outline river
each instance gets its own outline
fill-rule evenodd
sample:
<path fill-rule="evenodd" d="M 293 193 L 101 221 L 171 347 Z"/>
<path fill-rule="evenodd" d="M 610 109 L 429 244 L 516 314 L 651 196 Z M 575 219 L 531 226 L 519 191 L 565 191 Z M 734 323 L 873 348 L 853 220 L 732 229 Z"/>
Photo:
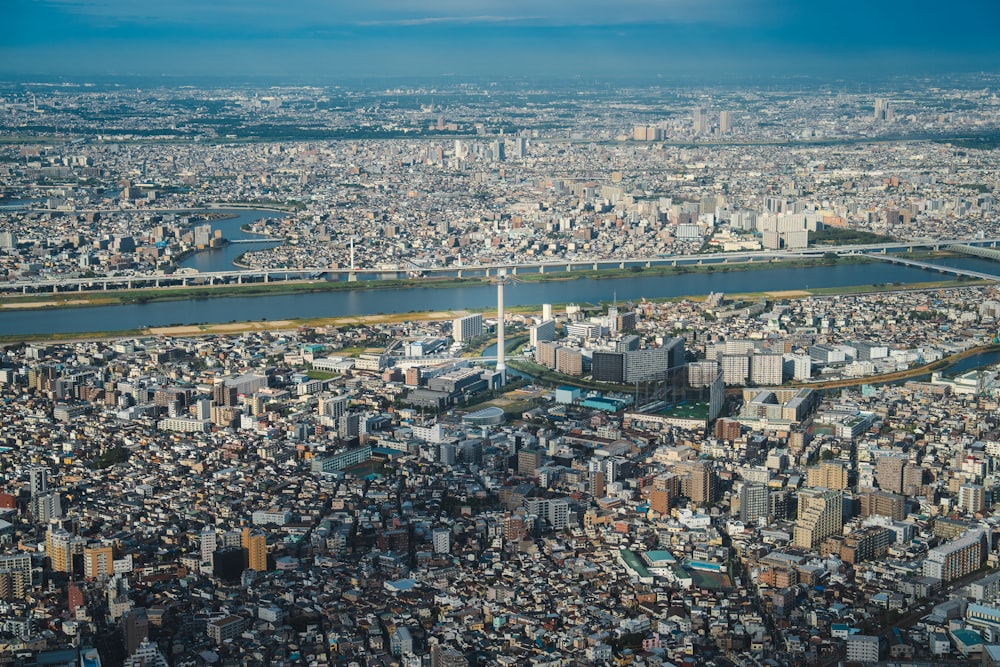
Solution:
<path fill-rule="evenodd" d="M 496 307 L 496 289 L 488 285 L 445 288 L 421 287 L 380 289 L 362 288 L 339 291 L 255 297 L 232 297 L 100 307 L 7 312 L 0 315 L 0 334 L 13 335 L 37 333 L 75 333 L 122 330 L 164 325 L 344 316 Z M 617 298 L 620 303 L 645 298 L 703 295 L 712 292 L 730 293 L 776 291 L 807 287 L 840 287 L 887 283 L 925 282 L 941 278 L 939 274 L 915 268 L 885 263 L 800 267 L 781 267 L 743 271 L 696 273 L 665 276 L 639 275 L 613 279 L 586 278 L 568 281 L 514 283 L 505 289 L 505 303 L 509 306 L 548 303 L 596 303 Z"/>
<path fill-rule="evenodd" d="M 196 269 L 200 272 L 230 271 L 234 269 L 233 261 L 240 255 L 251 250 L 258 250 L 279 245 L 280 241 L 262 240 L 254 243 L 231 243 L 219 248 L 200 251 L 192 254 L 179 263 L 180 267 Z M 231 241 L 261 239 L 266 237 L 245 232 L 241 228 L 245 225 L 265 217 L 281 218 L 286 217 L 284 213 L 254 210 L 228 209 L 217 209 L 208 212 L 234 215 L 235 217 L 211 222 L 212 230 L 221 230 L 223 238 Z"/>

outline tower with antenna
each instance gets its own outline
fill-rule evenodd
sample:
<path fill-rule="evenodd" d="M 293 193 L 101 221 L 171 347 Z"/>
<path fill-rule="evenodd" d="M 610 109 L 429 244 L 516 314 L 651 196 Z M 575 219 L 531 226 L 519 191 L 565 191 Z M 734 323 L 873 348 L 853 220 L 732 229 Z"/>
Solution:
<path fill-rule="evenodd" d="M 353 282 L 357 281 L 357 277 L 355 263 L 355 238 L 353 235 L 350 240 L 350 270 L 348 276 L 348 281 Z"/>
<path fill-rule="evenodd" d="M 505 333 L 504 328 L 505 322 L 504 299 L 504 286 L 517 281 L 516 277 L 508 274 L 506 269 L 502 268 L 497 270 L 497 274 L 493 281 L 497 286 L 498 311 L 497 318 L 497 355 L 496 370 L 500 375 L 500 386 L 506 385 L 505 340 Z"/>

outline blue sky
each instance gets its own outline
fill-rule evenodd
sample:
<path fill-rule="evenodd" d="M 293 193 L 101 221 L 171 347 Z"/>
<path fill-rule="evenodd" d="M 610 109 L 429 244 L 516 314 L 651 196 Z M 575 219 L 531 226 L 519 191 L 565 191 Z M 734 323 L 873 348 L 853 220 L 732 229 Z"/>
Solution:
<path fill-rule="evenodd" d="M 850 76 L 862 73 L 888 75 L 1000 69 L 1000 0 L 961 0 L 951 3 L 923 0 L 813 0 L 349 0 L 2 0 L 0 19 L 0 73 L 11 75 L 261 75 L 302 81 L 314 78 L 432 75 L 568 75 L 762 76 L 792 73 Z"/>

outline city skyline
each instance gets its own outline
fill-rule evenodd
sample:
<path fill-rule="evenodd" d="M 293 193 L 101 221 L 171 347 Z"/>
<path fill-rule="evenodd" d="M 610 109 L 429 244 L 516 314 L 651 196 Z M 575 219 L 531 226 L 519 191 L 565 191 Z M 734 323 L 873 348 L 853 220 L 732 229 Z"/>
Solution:
<path fill-rule="evenodd" d="M 1000 48 L 989 32 L 1000 21 L 1000 7 L 986 0 L 974 0 L 960 13 L 933 2 L 821 2 L 805 6 L 780 0 L 741 2 L 734 0 L 605 3 L 525 2 L 426 2 L 417 7 L 389 0 L 346 6 L 313 0 L 297 0 L 279 5 L 266 2 L 196 4 L 187 0 L 165 4 L 116 0 L 12 1 L 0 35 L 0 74 L 55 76 L 263 76 L 299 81 L 355 76 L 613 76 L 749 78 L 796 74 L 842 77 L 994 70 L 1000 65 Z"/>

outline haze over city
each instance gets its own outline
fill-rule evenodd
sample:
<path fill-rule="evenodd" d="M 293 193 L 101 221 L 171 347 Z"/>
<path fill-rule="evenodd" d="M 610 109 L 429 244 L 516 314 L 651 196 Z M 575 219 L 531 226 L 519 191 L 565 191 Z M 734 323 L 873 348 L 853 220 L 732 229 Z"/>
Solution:
<path fill-rule="evenodd" d="M 0 15 L 0 667 L 803 667 L 1000 665 L 1000 5 L 997 1 L 599 0 L 4 0 Z"/>
<path fill-rule="evenodd" d="M 10 75 L 90 76 L 119 75 L 273 77 L 288 83 L 325 82 L 337 77 L 410 76 L 660 76 L 672 80 L 725 79 L 764 80 L 777 75 L 817 75 L 849 78 L 998 69 L 1000 49 L 994 30 L 1000 22 L 1000 7 L 990 0 L 972 0 L 955 5 L 930 0 L 870 2 L 863 0 L 804 2 L 789 0 L 591 0 L 534 2 L 521 0 L 399 2 L 386 0 L 359 3 L 324 0 L 221 0 L 216 2 L 135 0 L 8 0 L 0 30 L 0 72 Z"/>

